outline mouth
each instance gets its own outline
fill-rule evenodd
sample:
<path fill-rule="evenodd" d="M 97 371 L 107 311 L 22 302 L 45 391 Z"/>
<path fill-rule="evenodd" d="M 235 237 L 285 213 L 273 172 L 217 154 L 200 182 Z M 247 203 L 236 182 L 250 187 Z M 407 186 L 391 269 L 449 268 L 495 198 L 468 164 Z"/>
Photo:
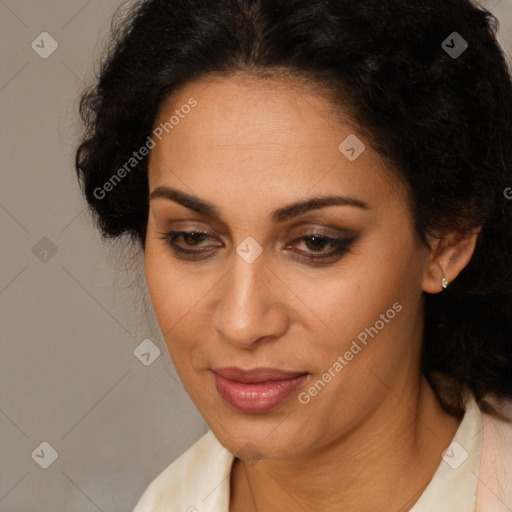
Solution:
<path fill-rule="evenodd" d="M 213 369 L 216 388 L 219 394 L 231 407 L 240 412 L 249 413 L 262 413 L 270 411 L 280 405 L 306 380 L 309 374 L 305 372 L 292 372 L 269 368 L 258 368 L 247 370 L 231 367 Z"/>

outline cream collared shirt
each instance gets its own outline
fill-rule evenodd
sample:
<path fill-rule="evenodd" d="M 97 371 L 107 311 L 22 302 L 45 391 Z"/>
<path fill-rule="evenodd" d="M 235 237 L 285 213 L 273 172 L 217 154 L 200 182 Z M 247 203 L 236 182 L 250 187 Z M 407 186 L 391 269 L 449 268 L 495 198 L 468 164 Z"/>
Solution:
<path fill-rule="evenodd" d="M 500 420 L 481 411 L 472 396 L 468 395 L 466 399 L 464 417 L 452 441 L 443 454 L 441 463 L 431 481 L 410 512 L 512 512 L 512 423 Z M 158 475 L 150 484 L 142 495 L 133 512 L 229 512 L 230 476 L 234 456 L 218 442 L 212 431 L 208 432 Z M 512 402 L 507 409 L 512 410 Z"/>

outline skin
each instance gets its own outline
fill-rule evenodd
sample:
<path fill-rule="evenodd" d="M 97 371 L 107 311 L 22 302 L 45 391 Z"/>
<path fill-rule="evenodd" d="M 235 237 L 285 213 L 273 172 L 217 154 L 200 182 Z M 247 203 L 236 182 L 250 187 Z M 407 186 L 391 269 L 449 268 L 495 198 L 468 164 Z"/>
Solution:
<path fill-rule="evenodd" d="M 149 294 L 172 361 L 189 395 L 221 443 L 238 457 L 232 466 L 230 512 L 305 510 L 335 511 L 409 510 L 431 479 L 461 420 L 446 413 L 420 370 L 424 293 L 440 293 L 443 274 L 451 282 L 471 259 L 477 233 L 465 236 L 449 233 L 433 242 L 431 251 L 420 243 L 413 227 L 405 186 L 381 159 L 347 116 L 336 116 L 330 102 L 303 85 L 294 88 L 285 82 L 248 81 L 243 75 L 208 79 L 189 84 L 161 107 L 155 126 L 165 121 L 192 96 L 199 104 L 150 151 L 148 174 L 150 195 L 159 186 L 171 187 L 214 204 L 220 214 L 219 218 L 196 212 L 163 196 L 150 201 L 145 253 L 145 273 Z M 268 413 L 250 414 L 236 411 L 217 394 L 211 369 L 229 366 L 242 368 L 269 367 L 310 373 L 308 380 L 281 405 Z M 397 302 L 403 308 L 307 405 L 299 402 L 297 393 L 307 391 L 349 348 L 360 332 L 371 326 Z M 368 204 L 366 209 L 348 205 L 318 208 L 283 222 L 273 222 L 269 214 L 275 209 L 310 197 L 335 194 L 349 196 Z M 304 256 L 333 252 L 329 245 L 320 248 L 299 238 L 315 229 L 328 237 L 357 236 L 345 255 L 318 265 Z M 190 250 L 209 248 L 209 259 L 183 260 L 166 244 L 165 232 L 207 230 L 213 237 L 205 240 L 179 239 L 177 244 Z M 349 161 L 337 147 L 350 134 L 355 134 L 367 147 L 355 161 Z M 264 250 L 251 264 L 240 257 L 235 249 L 250 235 Z"/>

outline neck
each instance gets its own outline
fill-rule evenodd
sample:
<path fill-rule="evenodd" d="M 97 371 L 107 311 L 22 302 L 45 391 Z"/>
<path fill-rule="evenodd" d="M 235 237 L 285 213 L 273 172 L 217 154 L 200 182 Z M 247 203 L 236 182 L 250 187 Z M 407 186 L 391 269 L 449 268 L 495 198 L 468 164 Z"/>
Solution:
<path fill-rule="evenodd" d="M 239 460 L 234 461 L 231 479 L 231 501 L 230 512 L 269 512 L 285 510 L 321 510 L 327 512 L 345 510 L 356 512 L 371 510 L 409 510 L 418 499 L 432 478 L 441 461 L 441 454 L 451 441 L 461 420 L 445 412 L 427 381 L 423 376 L 415 392 L 402 398 L 390 392 L 377 411 L 356 429 L 317 451 L 286 460 L 263 460 L 248 467 Z"/>

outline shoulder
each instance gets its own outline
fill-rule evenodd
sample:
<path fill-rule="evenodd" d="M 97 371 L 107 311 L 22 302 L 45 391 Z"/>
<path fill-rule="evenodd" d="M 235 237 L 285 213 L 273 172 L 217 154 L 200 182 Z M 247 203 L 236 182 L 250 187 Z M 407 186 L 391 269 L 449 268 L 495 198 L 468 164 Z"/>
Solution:
<path fill-rule="evenodd" d="M 181 510 L 185 512 L 210 511 L 219 511 L 228 510 L 229 500 L 229 477 L 234 456 L 218 442 L 211 429 L 157 476 L 146 489 L 135 507 L 134 512 L 160 512 L 172 510 Z"/>
<path fill-rule="evenodd" d="M 509 512 L 512 507 L 512 400 L 503 400 L 499 402 L 495 400 L 487 400 L 480 403 L 482 413 L 483 431 L 481 464 L 480 466 L 477 497 L 477 512 L 483 512 L 489 511 L 496 512 Z"/>

